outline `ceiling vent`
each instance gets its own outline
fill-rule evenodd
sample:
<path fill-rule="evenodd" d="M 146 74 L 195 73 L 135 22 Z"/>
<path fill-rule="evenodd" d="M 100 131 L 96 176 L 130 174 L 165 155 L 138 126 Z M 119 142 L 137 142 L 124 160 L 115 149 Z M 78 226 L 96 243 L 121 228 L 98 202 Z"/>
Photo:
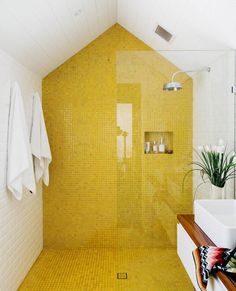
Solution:
<path fill-rule="evenodd" d="M 174 36 L 169 32 L 162 27 L 163 26 L 158 25 L 155 31 L 155 33 L 161 37 L 163 39 L 168 42 L 172 42 L 170 41 L 172 40 Z"/>

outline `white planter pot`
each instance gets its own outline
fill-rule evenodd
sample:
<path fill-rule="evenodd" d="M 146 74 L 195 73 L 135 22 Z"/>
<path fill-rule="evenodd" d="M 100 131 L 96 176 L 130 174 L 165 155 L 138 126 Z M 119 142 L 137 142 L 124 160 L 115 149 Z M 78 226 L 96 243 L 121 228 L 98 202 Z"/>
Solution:
<path fill-rule="evenodd" d="M 223 199 L 227 198 L 225 196 L 225 187 L 222 188 L 214 185 L 212 183 L 211 185 L 211 190 L 210 199 Z"/>

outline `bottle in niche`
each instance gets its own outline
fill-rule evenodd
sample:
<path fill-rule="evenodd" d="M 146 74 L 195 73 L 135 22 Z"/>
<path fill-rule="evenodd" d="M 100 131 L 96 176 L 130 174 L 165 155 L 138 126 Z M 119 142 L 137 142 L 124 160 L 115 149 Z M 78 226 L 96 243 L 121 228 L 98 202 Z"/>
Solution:
<path fill-rule="evenodd" d="M 165 145 L 163 141 L 163 137 L 162 136 L 160 141 L 159 148 L 159 152 L 161 153 L 165 153 Z"/>
<path fill-rule="evenodd" d="M 147 155 L 150 151 L 150 142 L 145 142 L 145 152 Z"/>
<path fill-rule="evenodd" d="M 153 143 L 153 153 L 157 153 L 158 151 L 157 144 L 155 140 Z"/>

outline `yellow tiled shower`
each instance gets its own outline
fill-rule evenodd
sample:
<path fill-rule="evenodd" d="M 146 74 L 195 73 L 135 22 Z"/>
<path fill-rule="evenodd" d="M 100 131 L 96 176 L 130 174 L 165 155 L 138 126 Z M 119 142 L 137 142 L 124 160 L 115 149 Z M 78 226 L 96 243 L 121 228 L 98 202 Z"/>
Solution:
<path fill-rule="evenodd" d="M 190 213 L 192 205 L 192 183 L 191 176 L 187 181 L 182 192 L 182 182 L 187 166 L 192 161 L 192 80 L 185 75 L 181 76 L 184 86 L 182 91 L 169 93 L 162 91 L 162 86 L 178 68 L 124 29 L 116 24 L 102 35 L 46 77 L 43 81 L 43 101 L 46 123 L 53 156 L 53 161 L 50 171 L 50 186 L 44 189 L 44 251 L 22 286 L 22 290 L 120 290 L 143 291 L 168 290 L 190 290 L 191 286 L 177 258 L 176 251 L 176 213 Z M 173 154 L 144 154 L 145 132 L 171 132 Z M 53 261 L 61 261 L 61 271 L 67 268 L 78 268 L 79 274 L 74 270 L 68 274 L 72 279 L 61 276 L 62 284 L 58 283 L 60 271 Z M 109 279 L 116 281 L 116 272 L 128 271 L 129 283 L 119 282 L 109 283 Z M 48 263 L 56 273 L 51 274 L 52 281 L 42 280 Z M 97 271 L 102 282 L 108 280 L 107 285 L 89 282 Z M 180 289 L 166 289 L 170 281 L 174 282 Z M 36 282 L 41 279 L 43 289 L 30 289 L 30 286 L 41 286 Z M 81 276 L 88 278 L 88 283 L 81 283 Z M 87 254 L 94 262 L 85 258 Z M 166 142 L 171 143 L 166 136 Z M 143 285 L 140 281 L 143 275 Z"/>
<path fill-rule="evenodd" d="M 192 291 L 193 289 L 185 271 L 179 262 L 174 249 L 165 249 L 167 250 L 151 248 L 127 248 L 123 249 L 113 248 L 82 248 L 70 250 L 52 250 L 48 249 L 44 250 L 30 272 L 27 278 L 18 291 Z M 117 272 L 126 272 L 128 275 L 128 279 L 117 279 Z"/>

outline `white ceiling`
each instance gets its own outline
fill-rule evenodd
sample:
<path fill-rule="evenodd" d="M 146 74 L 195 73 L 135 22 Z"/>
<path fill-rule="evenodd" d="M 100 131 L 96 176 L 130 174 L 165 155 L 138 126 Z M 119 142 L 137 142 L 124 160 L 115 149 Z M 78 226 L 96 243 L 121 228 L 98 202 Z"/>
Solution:
<path fill-rule="evenodd" d="M 182 68 L 186 68 L 207 65 L 209 53 L 200 52 L 192 54 L 190 50 L 230 49 L 236 47 L 236 0 L 230 0 L 100 0 L 0 0 L 0 48 L 12 56 L 18 61 L 43 77 L 50 72 L 93 40 L 111 26 L 117 22 L 150 46 L 156 50 L 171 50 L 172 52 L 161 52 L 177 65 Z M 175 37 L 171 45 L 153 33 L 158 23 L 172 33 Z M 190 52 L 177 53 L 173 50 L 189 50 Z"/>
<path fill-rule="evenodd" d="M 93 40 L 102 33 L 114 24 L 117 20 L 116 0 L 0 0 L 0 48 L 9 54 L 23 64 L 41 76 L 44 76 L 50 72 Z M 81 9 L 81 13 L 77 16 L 73 15 Z"/>
<path fill-rule="evenodd" d="M 196 69 L 208 66 L 224 52 L 216 51 L 212 52 L 212 50 L 226 50 L 236 48 L 236 0 L 127 0 L 118 0 L 118 22 L 128 30 L 154 49 L 159 51 L 166 57 L 181 69 Z M 174 40 L 169 43 L 157 36 L 154 32 L 158 24 L 162 26 L 167 30 L 174 35 Z"/>

